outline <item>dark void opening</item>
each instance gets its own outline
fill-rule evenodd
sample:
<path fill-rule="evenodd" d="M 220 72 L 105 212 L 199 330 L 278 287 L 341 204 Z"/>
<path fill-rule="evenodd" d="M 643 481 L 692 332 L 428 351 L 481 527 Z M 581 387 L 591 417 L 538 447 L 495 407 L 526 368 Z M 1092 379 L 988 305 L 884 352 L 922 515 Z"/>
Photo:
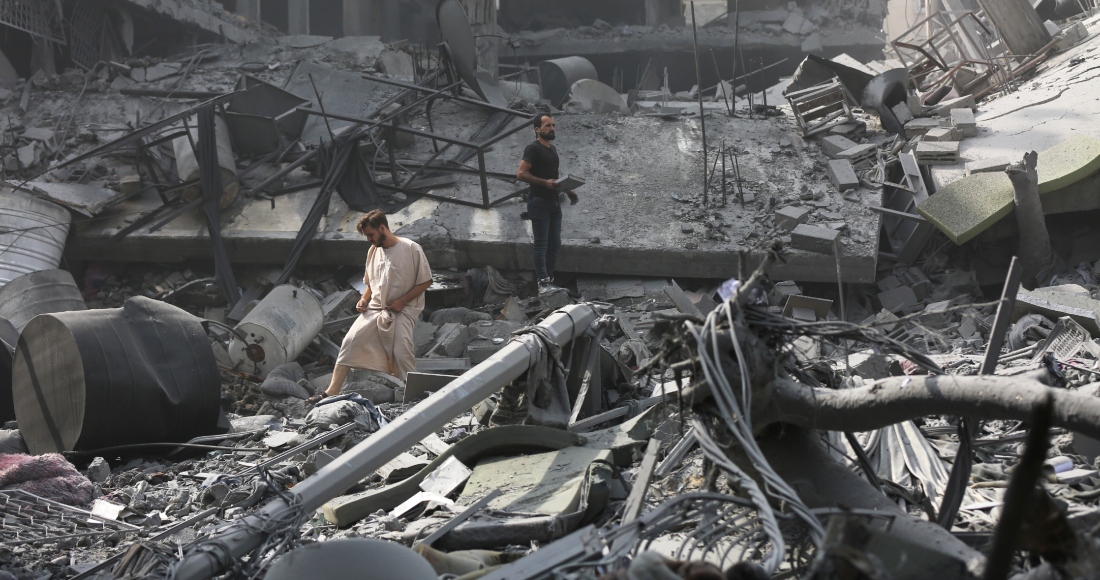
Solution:
<path fill-rule="evenodd" d="M 221 0 L 220 4 L 221 3 L 225 10 L 232 12 L 237 12 L 237 0 Z"/>
<path fill-rule="evenodd" d="M 561 27 L 570 28 L 592 25 L 597 18 L 614 26 L 621 25 L 645 25 L 645 2 L 640 0 L 505 0 L 500 3 L 496 22 L 507 32 L 517 32 L 523 30 L 535 31 Z"/>
<path fill-rule="evenodd" d="M 1 26 L 0 31 L 0 51 L 14 69 L 18 77 L 27 78 L 31 77 L 31 58 L 35 40 L 28 33 L 5 26 Z M 7 68 L 5 64 L 0 61 L 0 67 Z"/>
<path fill-rule="evenodd" d="M 343 0 L 310 0 L 309 7 L 309 16 L 310 34 L 315 35 L 338 37 L 343 37 Z"/>
<path fill-rule="evenodd" d="M 289 11 L 288 0 L 263 0 L 260 5 L 260 12 L 261 20 L 270 24 L 285 33 L 289 31 Z"/>

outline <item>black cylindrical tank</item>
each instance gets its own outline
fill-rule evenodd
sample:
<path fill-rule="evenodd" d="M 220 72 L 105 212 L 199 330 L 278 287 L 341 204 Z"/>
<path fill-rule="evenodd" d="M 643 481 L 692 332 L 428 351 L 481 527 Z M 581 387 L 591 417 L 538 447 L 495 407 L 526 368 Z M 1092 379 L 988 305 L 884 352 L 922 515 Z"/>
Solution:
<path fill-rule="evenodd" d="M 13 359 L 12 381 L 13 398 L 20 431 L 33 454 L 71 450 L 88 450 L 119 445 L 150 442 L 182 442 L 194 437 L 222 432 L 220 404 L 221 381 L 211 344 L 198 318 L 172 305 L 143 297 L 133 297 L 120 308 L 46 314 L 31 319 L 20 335 Z"/>

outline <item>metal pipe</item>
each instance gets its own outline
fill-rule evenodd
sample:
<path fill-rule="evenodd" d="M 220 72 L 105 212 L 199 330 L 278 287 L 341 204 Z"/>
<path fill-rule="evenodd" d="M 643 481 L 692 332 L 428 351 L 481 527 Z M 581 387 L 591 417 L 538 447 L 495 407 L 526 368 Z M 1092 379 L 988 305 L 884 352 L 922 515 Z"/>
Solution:
<path fill-rule="evenodd" d="M 520 376 L 529 368 L 531 354 L 525 343 L 513 342 L 403 414 L 311 477 L 289 490 L 306 514 L 314 511 L 390 461 L 453 419 Z M 290 507 L 286 500 L 279 498 L 265 505 L 258 513 L 238 521 L 216 536 L 219 542 L 219 550 L 201 550 L 185 555 L 174 568 L 172 576 L 175 580 L 197 580 L 211 578 L 224 572 L 231 562 L 239 559 L 261 545 L 265 538 L 264 525 L 273 516 L 286 512 Z M 595 309 L 586 304 L 563 307 L 539 325 L 548 330 L 552 341 L 564 345 L 582 332 L 598 317 Z"/>

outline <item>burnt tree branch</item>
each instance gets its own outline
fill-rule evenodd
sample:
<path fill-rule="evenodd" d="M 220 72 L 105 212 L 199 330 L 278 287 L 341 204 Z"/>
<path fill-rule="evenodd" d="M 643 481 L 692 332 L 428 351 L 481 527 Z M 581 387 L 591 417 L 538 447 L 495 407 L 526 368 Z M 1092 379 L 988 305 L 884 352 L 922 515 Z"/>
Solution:
<path fill-rule="evenodd" d="M 1027 420 L 1049 395 L 1053 404 L 1053 425 L 1100 439 L 1100 398 L 1046 386 L 1041 381 L 1046 375 L 1045 370 L 1012 377 L 990 376 L 940 376 L 894 377 L 878 381 L 868 387 L 840 390 L 813 388 L 788 380 L 778 379 L 772 385 L 771 397 L 765 412 L 753 416 L 757 430 L 774 423 L 785 423 L 823 430 L 848 431 L 867 431 L 929 415 L 971 416 L 976 418 Z"/>

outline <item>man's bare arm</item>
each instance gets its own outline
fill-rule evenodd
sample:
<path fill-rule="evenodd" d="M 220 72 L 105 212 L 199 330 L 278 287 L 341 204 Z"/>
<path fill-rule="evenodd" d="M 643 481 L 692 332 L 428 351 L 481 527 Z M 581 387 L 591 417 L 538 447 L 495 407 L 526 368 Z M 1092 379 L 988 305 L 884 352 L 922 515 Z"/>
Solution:
<path fill-rule="evenodd" d="M 554 189 L 557 187 L 556 180 L 539 178 L 531 174 L 530 171 L 532 164 L 525 160 L 521 160 L 516 176 L 519 181 L 533 185 Z"/>
<path fill-rule="evenodd" d="M 425 291 L 432 284 L 432 280 L 414 286 L 411 290 L 388 305 L 388 308 L 396 312 L 400 312 L 407 304 Z"/>
<path fill-rule="evenodd" d="M 357 311 L 361 312 L 365 312 L 368 308 L 372 296 L 372 292 L 368 283 L 367 286 L 362 296 L 361 300 L 357 303 L 356 307 Z"/>

